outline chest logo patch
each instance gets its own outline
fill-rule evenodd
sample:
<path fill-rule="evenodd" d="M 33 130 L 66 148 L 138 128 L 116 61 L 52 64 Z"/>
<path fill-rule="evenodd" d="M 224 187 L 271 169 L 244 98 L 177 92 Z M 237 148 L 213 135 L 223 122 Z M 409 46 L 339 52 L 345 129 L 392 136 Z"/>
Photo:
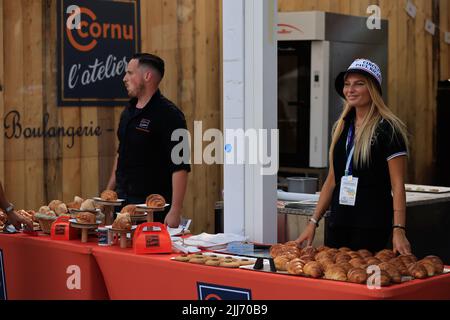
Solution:
<path fill-rule="evenodd" d="M 144 132 L 149 132 L 150 120 L 148 119 L 143 118 L 140 122 L 136 128 L 137 130 L 146 131 Z"/>

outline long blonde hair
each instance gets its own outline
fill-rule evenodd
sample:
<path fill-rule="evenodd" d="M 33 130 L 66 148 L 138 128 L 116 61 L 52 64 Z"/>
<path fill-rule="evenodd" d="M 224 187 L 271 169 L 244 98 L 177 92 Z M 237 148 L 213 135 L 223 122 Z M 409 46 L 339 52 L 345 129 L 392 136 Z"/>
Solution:
<path fill-rule="evenodd" d="M 370 78 L 363 76 L 365 78 L 367 86 L 372 102 L 370 108 L 363 121 L 361 127 L 355 135 L 355 147 L 353 161 L 354 166 L 360 168 L 366 166 L 370 163 L 371 155 L 371 142 L 379 122 L 383 119 L 387 121 L 392 126 L 395 131 L 399 133 L 405 142 L 408 154 L 408 133 L 405 125 L 385 104 L 378 90 L 373 82 Z M 330 166 L 333 164 L 333 156 L 334 148 L 341 134 L 344 129 L 345 121 L 344 119 L 353 108 L 346 100 L 343 111 L 333 127 L 332 134 L 332 140 L 329 152 Z"/>

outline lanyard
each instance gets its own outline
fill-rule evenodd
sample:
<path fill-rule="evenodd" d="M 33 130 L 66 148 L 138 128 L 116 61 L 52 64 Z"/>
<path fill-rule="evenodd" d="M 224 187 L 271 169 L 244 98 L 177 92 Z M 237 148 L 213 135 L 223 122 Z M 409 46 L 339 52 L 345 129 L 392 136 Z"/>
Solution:
<path fill-rule="evenodd" d="M 355 145 L 354 147 L 354 125 L 353 122 L 350 126 L 347 137 L 346 146 L 347 159 L 346 163 L 345 172 L 345 176 L 347 176 L 352 175 L 352 169 L 353 165 L 352 161 L 354 152 Z M 351 146 L 351 150 L 350 151 L 348 150 L 349 146 Z"/>

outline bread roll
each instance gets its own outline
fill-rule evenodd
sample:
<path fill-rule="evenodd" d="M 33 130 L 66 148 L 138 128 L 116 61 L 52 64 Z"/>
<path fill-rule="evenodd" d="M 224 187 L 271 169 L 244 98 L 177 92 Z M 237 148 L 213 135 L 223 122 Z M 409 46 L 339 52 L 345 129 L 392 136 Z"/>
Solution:
<path fill-rule="evenodd" d="M 319 263 L 315 261 L 311 261 L 304 265 L 303 270 L 304 274 L 310 276 L 314 278 L 318 278 L 322 277 L 323 273 L 322 267 L 321 267 L 320 263 Z"/>
<path fill-rule="evenodd" d="M 83 224 L 95 224 L 96 222 L 96 218 L 95 214 L 88 212 L 80 212 L 76 215 L 76 219 L 78 223 Z"/>
<path fill-rule="evenodd" d="M 118 196 L 116 192 L 112 190 L 105 190 L 101 193 L 100 197 L 102 200 L 107 201 L 116 201 L 118 198 Z"/>

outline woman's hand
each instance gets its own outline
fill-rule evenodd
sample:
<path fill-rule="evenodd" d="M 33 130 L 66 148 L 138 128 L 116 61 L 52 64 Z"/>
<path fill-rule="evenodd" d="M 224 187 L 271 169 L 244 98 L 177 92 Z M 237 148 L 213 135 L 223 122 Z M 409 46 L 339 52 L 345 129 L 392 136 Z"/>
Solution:
<path fill-rule="evenodd" d="M 299 237 L 294 241 L 297 242 L 298 246 L 301 247 L 311 246 L 315 236 L 315 231 L 316 227 L 314 224 L 310 223 L 308 223 L 308 225 L 303 231 Z M 303 244 L 306 240 L 306 246 L 303 246 Z"/>
<path fill-rule="evenodd" d="M 394 253 L 399 253 L 403 255 L 407 254 L 411 254 L 411 249 L 410 244 L 407 238 L 404 230 L 399 228 L 395 228 L 393 232 L 393 249 Z"/>

